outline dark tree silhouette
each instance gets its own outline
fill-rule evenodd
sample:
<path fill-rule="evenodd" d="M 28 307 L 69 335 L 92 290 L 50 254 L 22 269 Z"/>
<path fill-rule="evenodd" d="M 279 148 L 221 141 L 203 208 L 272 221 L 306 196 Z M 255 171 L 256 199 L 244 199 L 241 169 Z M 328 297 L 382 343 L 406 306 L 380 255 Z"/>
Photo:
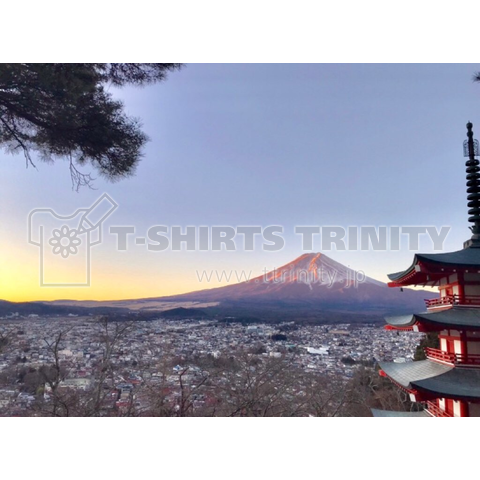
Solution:
<path fill-rule="evenodd" d="M 426 360 L 425 348 L 429 347 L 437 349 L 440 348 L 440 341 L 437 332 L 427 332 L 421 340 L 419 344 L 416 348 L 414 355 L 414 361 Z"/>
<path fill-rule="evenodd" d="M 77 167 L 90 163 L 101 175 L 111 180 L 117 180 L 132 174 L 142 155 L 141 150 L 147 139 L 138 120 L 125 115 L 122 102 L 114 99 L 106 89 L 109 84 L 119 88 L 126 84 L 141 86 L 164 80 L 169 72 L 179 68 L 181 64 L 59 64 L 0 64 L 0 142 L 11 152 L 23 152 L 27 165 L 35 166 L 31 154 L 34 150 L 40 154 L 40 160 L 51 161 L 61 158 L 68 159 L 73 184 L 75 188 L 91 184 L 93 179 L 90 174 L 81 173 Z"/>

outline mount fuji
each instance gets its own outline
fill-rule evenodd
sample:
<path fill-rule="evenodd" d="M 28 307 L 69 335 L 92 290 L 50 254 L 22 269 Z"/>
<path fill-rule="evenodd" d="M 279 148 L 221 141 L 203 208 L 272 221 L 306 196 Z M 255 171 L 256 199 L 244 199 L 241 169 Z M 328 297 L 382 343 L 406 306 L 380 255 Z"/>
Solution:
<path fill-rule="evenodd" d="M 314 306 L 329 310 L 391 312 L 401 311 L 408 312 L 424 310 L 424 298 L 434 298 L 434 292 L 417 290 L 388 288 L 386 283 L 378 281 L 339 263 L 322 253 L 304 254 L 287 264 L 263 275 L 241 283 L 168 297 L 162 297 L 161 300 L 204 302 L 236 303 L 261 305 L 274 304 L 286 306 Z"/>
<path fill-rule="evenodd" d="M 383 283 L 345 266 L 322 253 L 302 254 L 290 263 L 244 282 L 172 296 L 114 301 L 83 301 L 61 300 L 42 303 L 58 307 L 78 307 L 90 309 L 114 309 L 154 315 L 164 312 L 189 318 L 193 315 L 230 318 L 235 317 L 254 317 L 272 321 L 292 319 L 328 323 L 368 322 L 372 321 L 383 322 L 383 315 L 418 312 L 425 310 L 424 300 L 438 296 L 433 291 L 391 288 Z"/>

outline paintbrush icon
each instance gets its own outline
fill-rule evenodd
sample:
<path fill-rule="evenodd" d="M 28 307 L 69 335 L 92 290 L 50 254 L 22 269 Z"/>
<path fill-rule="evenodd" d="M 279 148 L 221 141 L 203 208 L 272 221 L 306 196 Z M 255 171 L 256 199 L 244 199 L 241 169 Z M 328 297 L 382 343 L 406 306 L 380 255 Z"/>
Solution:
<path fill-rule="evenodd" d="M 87 209 L 84 212 L 80 219 L 77 231 L 80 234 L 92 231 L 100 227 L 103 222 L 118 208 L 118 204 L 107 194 L 104 194 Z"/>

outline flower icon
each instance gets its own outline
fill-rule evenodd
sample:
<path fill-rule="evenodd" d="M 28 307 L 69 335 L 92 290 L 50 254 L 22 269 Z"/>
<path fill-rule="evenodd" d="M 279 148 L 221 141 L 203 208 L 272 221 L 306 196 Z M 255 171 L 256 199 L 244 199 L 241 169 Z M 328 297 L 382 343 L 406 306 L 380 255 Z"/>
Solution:
<path fill-rule="evenodd" d="M 78 254 L 78 246 L 81 242 L 81 239 L 77 238 L 78 232 L 76 229 L 70 229 L 68 226 L 64 225 L 59 229 L 53 229 L 53 237 L 49 240 L 49 244 L 53 247 L 53 253 L 57 255 L 60 254 L 63 258 L 67 258 L 71 254 Z"/>

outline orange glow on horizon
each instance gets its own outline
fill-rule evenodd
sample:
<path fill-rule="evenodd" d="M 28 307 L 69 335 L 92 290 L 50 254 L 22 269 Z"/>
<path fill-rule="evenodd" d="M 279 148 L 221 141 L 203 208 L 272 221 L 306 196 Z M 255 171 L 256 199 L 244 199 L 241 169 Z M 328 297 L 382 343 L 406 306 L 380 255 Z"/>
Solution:
<path fill-rule="evenodd" d="M 245 261 L 239 259 L 234 262 L 225 263 L 220 259 L 211 262 L 205 257 L 187 263 L 180 261 L 175 255 L 163 257 L 123 255 L 117 252 L 95 252 L 92 261 L 91 287 L 40 287 L 38 249 L 27 247 L 19 241 L 6 245 L 0 252 L 0 300 L 16 302 L 66 300 L 77 300 L 110 301 L 164 297 L 230 285 L 246 280 L 235 276 L 228 280 L 212 276 L 210 281 L 200 281 L 195 272 L 219 270 L 252 272 L 250 278 L 255 278 L 265 272 L 261 269 L 251 271 Z M 376 271 L 370 272 L 370 276 L 384 282 L 389 281 L 378 266 Z M 280 275 L 280 265 L 273 274 Z M 258 259 L 251 263 L 258 264 Z M 273 267 L 272 263 L 268 266 Z"/>
<path fill-rule="evenodd" d="M 24 250 L 14 247 L 9 249 L 9 255 L 0 256 L 0 300 L 15 302 L 42 301 L 49 301 L 65 299 L 72 300 L 91 300 L 104 301 L 171 296 L 194 291 L 212 288 L 233 283 L 219 282 L 215 279 L 209 282 L 199 282 L 193 271 L 191 275 L 183 271 L 176 271 L 171 266 L 167 271 L 163 267 L 159 273 L 152 268 L 148 269 L 137 268 L 133 265 L 129 266 L 100 262 L 92 262 L 92 270 L 91 283 L 90 287 L 41 287 L 40 282 L 38 253 L 34 250 Z"/>

